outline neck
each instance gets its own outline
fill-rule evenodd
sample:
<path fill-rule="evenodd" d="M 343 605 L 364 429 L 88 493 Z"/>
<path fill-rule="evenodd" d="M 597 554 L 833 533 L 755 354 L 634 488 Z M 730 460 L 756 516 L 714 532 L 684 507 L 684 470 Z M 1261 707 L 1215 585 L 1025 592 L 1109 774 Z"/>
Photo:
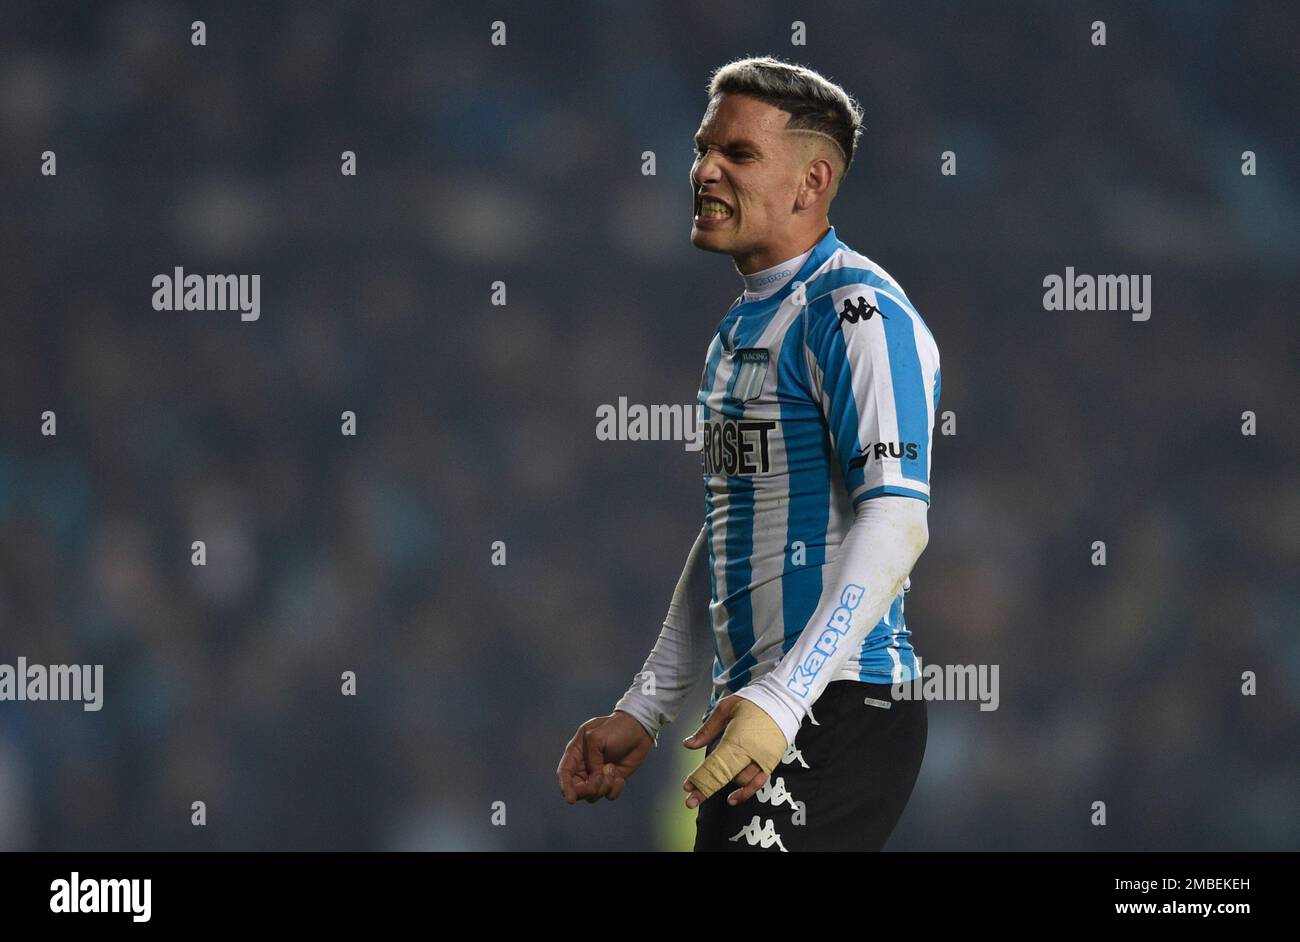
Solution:
<path fill-rule="evenodd" d="M 816 227 L 786 236 L 778 241 L 757 248 L 742 256 L 735 256 L 734 259 L 738 272 L 743 276 L 757 273 L 810 250 L 829 232 L 830 225 L 827 217 L 823 217 L 821 221 Z"/>
<path fill-rule="evenodd" d="M 800 269 L 813 250 L 811 247 L 804 252 L 764 269 L 750 273 L 741 273 L 744 284 L 744 296 L 746 300 L 762 300 L 781 290 Z"/>

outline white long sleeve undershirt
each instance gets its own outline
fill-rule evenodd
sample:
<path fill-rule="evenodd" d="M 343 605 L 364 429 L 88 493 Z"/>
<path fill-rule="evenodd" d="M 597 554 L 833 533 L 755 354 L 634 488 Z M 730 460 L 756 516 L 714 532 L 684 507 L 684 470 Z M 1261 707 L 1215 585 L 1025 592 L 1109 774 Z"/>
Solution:
<path fill-rule="evenodd" d="M 708 568 L 709 560 L 706 538 L 706 528 L 702 528 L 696 538 L 676 587 L 659 637 L 632 685 L 614 707 L 637 719 L 657 742 L 659 730 L 675 719 L 694 686 L 707 671 L 714 652 L 710 612 L 711 588 Z"/>
<path fill-rule="evenodd" d="M 794 646 L 773 669 L 736 693 L 765 710 L 793 743 L 802 720 L 845 659 L 884 616 L 928 541 L 927 505 L 914 497 L 884 495 L 862 501 L 836 557 L 825 564 L 822 593 L 816 609 Z M 658 640 L 633 684 L 614 707 L 636 718 L 656 740 L 661 727 L 673 721 L 693 687 L 707 671 L 713 652 L 706 530 L 701 529 L 676 588 Z M 648 678 L 653 678 L 653 694 L 647 692 Z"/>

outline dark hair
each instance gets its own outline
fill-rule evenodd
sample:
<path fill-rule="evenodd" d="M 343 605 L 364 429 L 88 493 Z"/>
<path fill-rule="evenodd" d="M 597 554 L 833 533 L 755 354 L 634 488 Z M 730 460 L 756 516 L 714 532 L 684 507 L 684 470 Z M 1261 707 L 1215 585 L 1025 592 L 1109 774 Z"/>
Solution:
<path fill-rule="evenodd" d="M 708 87 L 709 98 L 722 94 L 739 94 L 757 98 L 790 114 L 785 129 L 817 132 L 830 138 L 838 147 L 845 161 L 844 173 L 852 163 L 862 129 L 862 109 L 843 88 L 811 69 L 770 57 L 751 57 L 733 61 L 717 69 L 711 77 Z"/>

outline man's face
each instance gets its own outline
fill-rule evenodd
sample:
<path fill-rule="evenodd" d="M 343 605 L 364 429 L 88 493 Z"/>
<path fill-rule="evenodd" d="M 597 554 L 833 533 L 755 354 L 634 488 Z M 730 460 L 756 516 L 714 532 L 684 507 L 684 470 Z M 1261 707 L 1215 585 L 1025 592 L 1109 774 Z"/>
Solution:
<path fill-rule="evenodd" d="M 774 106 L 744 95 L 726 94 L 712 98 L 696 136 L 696 159 L 690 173 L 695 204 L 691 242 L 698 248 L 732 255 L 744 271 L 746 260 L 766 259 L 765 247 L 781 240 L 784 229 L 793 222 L 793 205 L 801 182 L 803 153 L 796 143 L 797 136 L 783 132 L 789 115 Z M 708 197 L 715 197 L 723 206 L 709 201 Z"/>

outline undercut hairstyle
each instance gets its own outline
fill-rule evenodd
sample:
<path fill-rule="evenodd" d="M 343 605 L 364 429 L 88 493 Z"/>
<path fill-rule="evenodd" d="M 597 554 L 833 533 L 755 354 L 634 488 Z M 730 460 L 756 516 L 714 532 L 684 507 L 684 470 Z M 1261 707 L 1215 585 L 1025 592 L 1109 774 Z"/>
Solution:
<path fill-rule="evenodd" d="M 739 94 L 759 99 L 790 114 L 784 130 L 813 132 L 829 138 L 839 150 L 844 162 L 843 177 L 852 163 L 862 129 L 863 112 L 855 100 L 842 88 L 811 69 L 770 57 L 751 57 L 733 61 L 717 69 L 711 77 L 708 87 L 709 100 L 720 94 Z"/>

